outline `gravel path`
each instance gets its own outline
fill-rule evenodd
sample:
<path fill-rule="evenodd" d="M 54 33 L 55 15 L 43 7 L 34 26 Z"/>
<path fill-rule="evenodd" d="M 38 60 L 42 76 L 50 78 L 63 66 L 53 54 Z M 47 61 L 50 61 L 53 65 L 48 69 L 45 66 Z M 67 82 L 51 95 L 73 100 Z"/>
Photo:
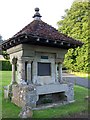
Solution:
<path fill-rule="evenodd" d="M 90 89 L 90 80 L 79 77 L 71 74 L 65 73 L 63 73 L 63 79 L 69 82 L 82 86 Z"/>

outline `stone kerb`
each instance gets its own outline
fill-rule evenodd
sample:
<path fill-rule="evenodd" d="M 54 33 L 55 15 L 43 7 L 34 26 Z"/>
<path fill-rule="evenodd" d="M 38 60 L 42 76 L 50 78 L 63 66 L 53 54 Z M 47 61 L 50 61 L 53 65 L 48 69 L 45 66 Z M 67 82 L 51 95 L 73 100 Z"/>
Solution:
<path fill-rule="evenodd" d="M 65 91 L 65 95 L 67 96 L 67 100 L 70 104 L 70 102 L 74 102 L 74 84 L 72 83 L 67 83 L 67 91 Z"/>
<path fill-rule="evenodd" d="M 7 86 L 2 87 L 4 88 L 4 99 L 8 99 L 9 95 L 8 97 L 9 90 L 9 87 Z"/>

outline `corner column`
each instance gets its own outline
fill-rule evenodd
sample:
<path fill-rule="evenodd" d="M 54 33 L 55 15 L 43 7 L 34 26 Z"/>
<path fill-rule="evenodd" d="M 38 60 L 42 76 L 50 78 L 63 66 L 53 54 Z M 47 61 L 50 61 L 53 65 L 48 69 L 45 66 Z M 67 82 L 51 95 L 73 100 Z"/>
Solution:
<path fill-rule="evenodd" d="M 58 64 L 56 62 L 55 67 L 56 68 L 55 71 L 56 69 L 55 74 L 55 81 L 58 82 L 58 74 L 57 67 L 58 69 Z"/>
<path fill-rule="evenodd" d="M 16 63 L 12 62 L 12 79 L 11 84 L 15 83 L 16 81 L 15 68 L 15 64 Z"/>
<path fill-rule="evenodd" d="M 31 78 L 31 61 L 29 61 L 29 63 L 27 65 L 27 76 L 28 84 L 32 83 Z"/>
<path fill-rule="evenodd" d="M 15 58 L 14 58 L 10 61 L 12 65 L 12 79 L 11 84 L 17 83 L 16 82 L 16 77 L 15 64 L 17 63 L 17 59 Z"/>
<path fill-rule="evenodd" d="M 17 61 L 17 65 L 18 77 L 18 83 L 20 83 L 21 81 L 21 83 L 24 82 L 25 82 L 25 61 L 23 61 L 22 59 Z"/>
<path fill-rule="evenodd" d="M 33 61 L 32 66 L 32 82 L 33 84 L 37 84 L 37 61 Z"/>
<path fill-rule="evenodd" d="M 62 63 L 59 63 L 59 72 L 58 76 L 59 78 L 59 82 L 62 83 L 63 82 L 62 77 Z"/>

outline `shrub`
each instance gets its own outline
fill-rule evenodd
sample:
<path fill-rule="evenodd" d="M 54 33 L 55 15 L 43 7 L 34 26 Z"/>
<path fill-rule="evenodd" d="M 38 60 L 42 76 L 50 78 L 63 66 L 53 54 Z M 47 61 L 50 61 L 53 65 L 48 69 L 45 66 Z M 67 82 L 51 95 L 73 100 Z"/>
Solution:
<path fill-rule="evenodd" d="M 0 61 L 2 64 L 2 70 L 5 71 L 11 71 L 12 69 L 12 64 L 11 66 L 10 61 Z"/>

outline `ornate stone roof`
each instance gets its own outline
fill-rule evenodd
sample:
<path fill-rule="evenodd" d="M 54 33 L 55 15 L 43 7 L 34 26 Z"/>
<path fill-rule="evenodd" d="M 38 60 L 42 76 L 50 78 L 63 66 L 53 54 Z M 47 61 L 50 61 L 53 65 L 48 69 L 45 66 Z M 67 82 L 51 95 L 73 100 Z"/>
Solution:
<path fill-rule="evenodd" d="M 68 37 L 68 36 L 58 32 L 55 28 L 50 25 L 49 25 L 41 20 L 40 17 L 41 19 L 41 15 L 39 13 L 39 9 L 37 8 L 35 9 L 36 13 L 33 17 L 34 19 L 31 23 L 26 26 L 21 30 L 17 33 L 11 38 L 3 43 L 2 46 L 3 49 L 7 49 L 11 47 L 15 46 L 22 43 L 23 44 L 25 43 L 34 44 L 46 46 L 56 47 L 60 47 L 65 49 L 74 48 L 78 46 L 82 46 L 82 42 L 81 42 L 70 37 Z"/>

